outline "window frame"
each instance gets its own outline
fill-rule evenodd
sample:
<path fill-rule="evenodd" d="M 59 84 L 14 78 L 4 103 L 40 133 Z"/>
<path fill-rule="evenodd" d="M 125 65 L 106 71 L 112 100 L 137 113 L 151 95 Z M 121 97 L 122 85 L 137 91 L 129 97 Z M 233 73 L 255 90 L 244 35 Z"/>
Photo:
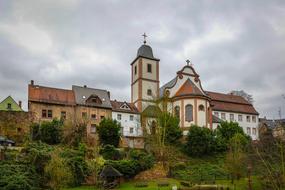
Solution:
<path fill-rule="evenodd" d="M 151 89 L 147 89 L 147 94 L 148 96 L 152 96 L 152 90 Z"/>
<path fill-rule="evenodd" d="M 46 109 L 42 109 L 42 118 L 47 118 L 47 110 Z"/>
<path fill-rule="evenodd" d="M 191 104 L 187 104 L 185 107 L 185 121 L 190 122 L 194 121 L 194 120 L 193 105 Z M 190 108 L 192 109 L 189 109 Z"/>
<path fill-rule="evenodd" d="M 52 118 L 53 117 L 53 113 L 52 110 L 47 110 L 47 118 Z"/>
<path fill-rule="evenodd" d="M 130 121 L 134 121 L 134 115 L 130 115 L 129 118 Z"/>
<path fill-rule="evenodd" d="M 152 73 L 152 64 L 148 63 L 147 66 L 147 71 L 148 73 Z"/>
<path fill-rule="evenodd" d="M 241 122 L 243 121 L 243 115 L 239 114 L 238 117 L 238 121 Z"/>
<path fill-rule="evenodd" d="M 221 119 L 226 120 L 226 113 L 222 112 L 221 115 Z"/>
<path fill-rule="evenodd" d="M 90 129 L 90 133 L 92 134 L 96 134 L 97 130 L 97 124 L 91 124 Z M 95 128 L 95 131 L 92 130 Z"/>

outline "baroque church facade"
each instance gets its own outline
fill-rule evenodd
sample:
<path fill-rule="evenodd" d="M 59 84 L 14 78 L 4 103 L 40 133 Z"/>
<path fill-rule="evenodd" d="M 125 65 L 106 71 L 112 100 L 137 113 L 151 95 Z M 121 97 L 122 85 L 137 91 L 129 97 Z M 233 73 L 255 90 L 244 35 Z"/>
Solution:
<path fill-rule="evenodd" d="M 255 109 L 252 104 L 240 96 L 215 92 L 209 92 L 204 90 L 199 76 L 191 64 L 186 60 L 187 64 L 177 72 L 174 78 L 162 86 L 160 86 L 159 69 L 160 59 L 154 57 L 152 49 L 144 40 L 144 44 L 138 49 L 136 58 L 131 63 L 131 102 L 136 106 L 140 113 L 142 113 L 154 104 L 154 100 L 164 97 L 168 97 L 170 101 L 167 107 L 169 112 L 177 116 L 180 120 L 180 126 L 183 130 L 183 134 L 186 135 L 190 126 L 193 125 L 215 129 L 221 121 L 229 121 L 238 122 L 243 129 L 245 133 L 249 135 L 254 140 L 258 140 L 258 113 Z"/>

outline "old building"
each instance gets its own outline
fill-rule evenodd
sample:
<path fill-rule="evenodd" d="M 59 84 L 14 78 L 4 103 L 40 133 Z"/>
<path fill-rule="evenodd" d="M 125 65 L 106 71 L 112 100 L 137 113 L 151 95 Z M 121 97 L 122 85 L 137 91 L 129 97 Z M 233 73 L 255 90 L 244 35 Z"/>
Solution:
<path fill-rule="evenodd" d="M 30 119 L 32 119 L 31 114 L 30 116 L 28 112 L 23 111 L 21 107 L 21 102 L 20 100 L 18 105 L 15 100 L 10 96 L 9 96 L 3 100 L 0 104 L 0 136 L 4 136 L 9 138 L 17 142 L 18 143 L 22 143 L 24 140 L 29 134 Z"/>
<path fill-rule="evenodd" d="M 87 134 L 91 135 L 96 133 L 96 127 L 100 122 L 104 118 L 111 118 L 112 108 L 110 100 L 109 92 L 105 90 L 89 88 L 86 86 L 81 87 L 79 86 L 72 86 L 72 90 L 61 89 L 42 86 L 33 84 L 35 83 L 32 80 L 28 87 L 28 106 L 29 112 L 33 113 L 35 118 L 34 121 L 38 122 L 55 119 L 55 118 L 60 119 L 69 120 L 73 122 L 86 123 L 87 129 Z"/>
<path fill-rule="evenodd" d="M 226 94 L 214 92 L 207 92 L 207 93 L 211 99 L 211 103 L 213 107 L 213 114 L 220 119 L 226 121 L 230 121 L 239 123 L 239 124 L 243 129 L 245 133 L 251 136 L 253 140 L 259 139 L 258 138 L 258 127 L 259 123 L 258 118 L 258 113 L 253 106 L 253 105 L 243 98 L 243 97 L 231 94 Z M 218 124 L 217 122 L 213 122 L 213 129 L 217 128 Z"/>
<path fill-rule="evenodd" d="M 75 96 L 76 107 L 75 111 L 75 115 L 78 120 L 86 122 L 87 126 L 87 130 L 88 134 L 96 134 L 96 128 L 99 124 L 102 119 L 107 118 L 111 118 L 112 116 L 112 107 L 110 99 L 110 93 L 106 90 L 90 88 L 86 86 L 80 87 L 82 86 L 74 86 L 76 85 L 72 86 L 72 91 L 74 92 Z"/>
<path fill-rule="evenodd" d="M 113 119 L 118 121 L 121 125 L 121 132 L 122 138 L 123 144 L 122 142 L 123 147 L 139 148 L 143 148 L 143 131 L 141 125 L 140 114 L 138 110 L 134 104 L 132 103 L 122 102 L 116 100 L 112 101 L 111 100 L 112 108 L 112 117 Z"/>
<path fill-rule="evenodd" d="M 144 44 L 138 49 L 136 57 L 131 64 L 131 103 L 134 103 L 137 107 L 139 111 L 143 113 L 152 109 L 154 104 L 154 101 L 160 97 L 168 97 L 170 101 L 167 106 L 169 112 L 177 116 L 180 120 L 180 127 L 184 130 L 183 134 L 186 135 L 188 130 L 191 125 L 197 125 L 202 127 L 206 127 L 214 130 L 221 121 L 229 121 L 238 122 L 243 129 L 245 133 L 251 136 L 253 140 L 258 139 L 258 113 L 255 109 L 252 104 L 247 101 L 243 97 L 230 94 L 226 94 L 214 92 L 208 92 L 204 90 L 199 76 L 188 59 L 186 65 L 176 72 L 176 76 L 171 80 L 161 87 L 159 85 L 159 59 L 154 57 L 152 49 L 144 40 Z M 144 125 L 151 127 L 146 121 L 142 118 Z"/>

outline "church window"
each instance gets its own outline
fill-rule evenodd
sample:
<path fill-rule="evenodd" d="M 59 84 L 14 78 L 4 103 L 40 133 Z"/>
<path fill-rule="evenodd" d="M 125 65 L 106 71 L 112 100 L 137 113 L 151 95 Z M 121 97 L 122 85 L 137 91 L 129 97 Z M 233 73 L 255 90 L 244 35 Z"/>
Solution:
<path fill-rule="evenodd" d="M 214 115 L 217 117 L 219 117 L 219 112 L 214 112 Z"/>
<path fill-rule="evenodd" d="M 234 121 L 234 114 L 230 114 L 230 121 Z"/>
<path fill-rule="evenodd" d="M 185 106 L 185 121 L 191 122 L 192 120 L 193 122 L 193 106 L 189 104 Z"/>
<path fill-rule="evenodd" d="M 7 105 L 7 109 L 10 110 L 12 109 L 12 107 L 11 103 L 8 103 Z"/>
<path fill-rule="evenodd" d="M 221 113 L 221 119 L 226 120 L 226 113 Z"/>
<path fill-rule="evenodd" d="M 121 120 L 122 115 L 121 114 L 117 114 L 117 120 Z"/>
<path fill-rule="evenodd" d="M 135 66 L 134 70 L 135 76 L 137 73 L 137 66 Z"/>
<path fill-rule="evenodd" d="M 174 112 L 175 110 L 175 116 L 178 118 L 180 118 L 180 107 L 179 106 L 175 106 Z"/>
<path fill-rule="evenodd" d="M 47 110 L 42 110 L 42 118 L 46 118 L 47 116 Z"/>
<path fill-rule="evenodd" d="M 243 120 L 243 119 L 242 115 L 238 115 L 238 121 L 242 122 Z"/>
<path fill-rule="evenodd" d="M 148 73 L 152 73 L 152 65 L 151 64 L 147 64 L 147 71 Z"/>
<path fill-rule="evenodd" d="M 48 118 L 52 118 L 52 110 L 48 110 L 48 115 L 47 113 Z"/>
<path fill-rule="evenodd" d="M 199 111 L 205 111 L 205 109 L 204 105 L 200 104 L 202 105 L 199 105 Z"/>
<path fill-rule="evenodd" d="M 152 94 L 152 90 L 150 89 L 147 90 L 147 95 L 151 96 Z"/>

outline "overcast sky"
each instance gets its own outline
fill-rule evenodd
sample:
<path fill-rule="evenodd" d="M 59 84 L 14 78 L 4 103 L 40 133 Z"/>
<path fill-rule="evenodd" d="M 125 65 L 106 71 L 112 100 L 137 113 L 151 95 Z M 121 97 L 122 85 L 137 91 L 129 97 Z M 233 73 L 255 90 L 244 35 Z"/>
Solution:
<path fill-rule="evenodd" d="M 113 99 L 130 101 L 130 63 L 135 58 L 137 50 L 143 42 L 142 34 L 146 32 L 148 36 L 147 43 L 153 48 L 154 56 L 161 59 L 160 64 L 160 80 L 162 85 L 174 77 L 177 71 L 183 67 L 186 59 L 190 59 L 200 77 L 205 90 L 227 93 L 232 90 L 243 90 L 252 95 L 255 101 L 254 105 L 262 117 L 279 118 L 278 110 L 281 106 L 282 116 L 285 117 L 285 100 L 281 95 L 285 93 L 285 1 L 263 0 L 206 0 L 187 0 L 183 1 L 169 0 L 158 1 L 112 0 L 97 1 L 93 0 L 0 0 L 0 101 L 9 95 L 13 96 L 17 101 L 22 99 L 25 109 L 27 109 L 27 89 L 29 81 L 33 79 L 36 84 L 69 89 L 74 84 L 106 89 L 110 91 Z"/>

